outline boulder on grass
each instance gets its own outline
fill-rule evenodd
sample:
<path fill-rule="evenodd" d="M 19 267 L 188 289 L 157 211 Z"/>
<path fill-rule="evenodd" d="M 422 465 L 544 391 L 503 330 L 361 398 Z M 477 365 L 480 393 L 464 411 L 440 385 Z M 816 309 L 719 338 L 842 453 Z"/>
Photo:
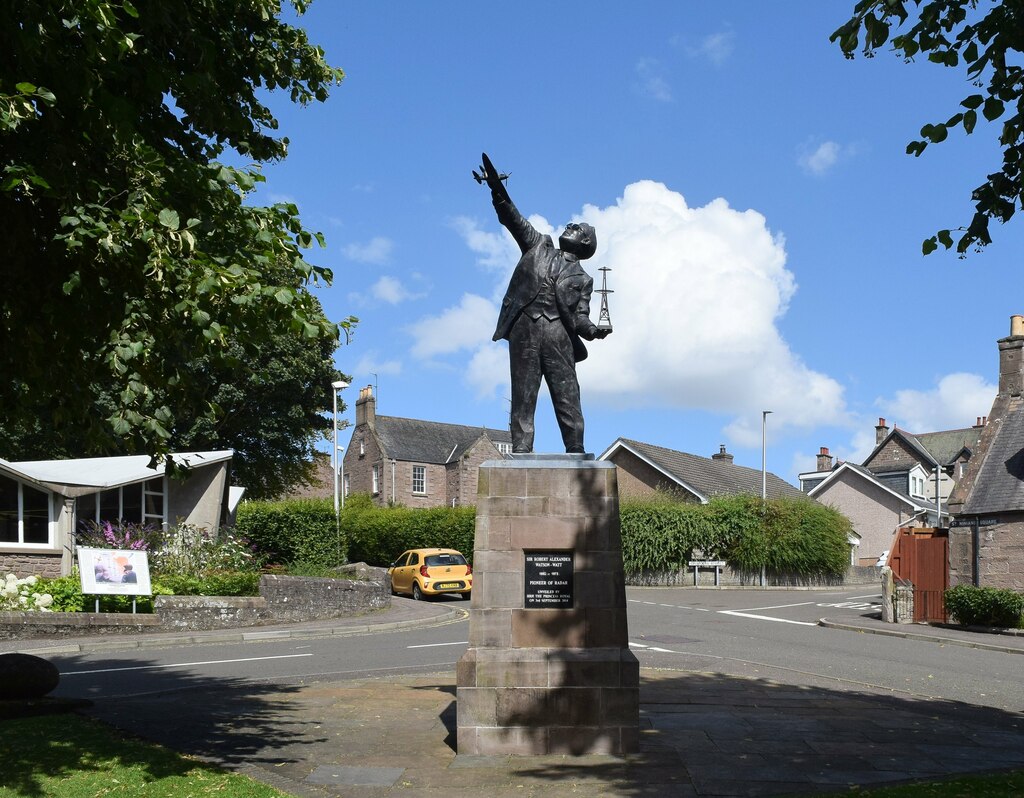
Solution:
<path fill-rule="evenodd" d="M 24 700 L 41 698 L 57 687 L 60 678 L 58 668 L 47 660 L 32 655 L 21 653 L 0 654 L 0 700 Z"/>

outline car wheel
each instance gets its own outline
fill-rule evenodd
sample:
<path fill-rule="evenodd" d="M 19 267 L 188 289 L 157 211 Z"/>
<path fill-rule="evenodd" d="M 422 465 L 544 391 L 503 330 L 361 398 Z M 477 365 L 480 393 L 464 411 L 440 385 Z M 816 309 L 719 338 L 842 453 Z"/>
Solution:
<path fill-rule="evenodd" d="M 424 599 L 424 595 L 422 592 L 418 583 L 414 582 L 412 592 L 412 598 L 417 601 L 421 601 Z"/>
<path fill-rule="evenodd" d="M 463 601 L 467 601 L 471 599 L 471 592 L 467 592 L 460 594 Z"/>

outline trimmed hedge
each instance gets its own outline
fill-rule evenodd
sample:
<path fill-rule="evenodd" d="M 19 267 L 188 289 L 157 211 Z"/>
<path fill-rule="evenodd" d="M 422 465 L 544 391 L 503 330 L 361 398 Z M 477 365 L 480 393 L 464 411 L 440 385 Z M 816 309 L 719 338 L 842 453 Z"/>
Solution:
<path fill-rule="evenodd" d="M 332 499 L 301 499 L 272 502 L 257 501 L 241 503 L 237 511 L 236 528 L 270 564 L 282 564 L 294 562 L 309 562 L 333 565 L 343 564 L 348 561 L 346 544 L 343 529 L 339 534 Z"/>
<path fill-rule="evenodd" d="M 836 510 L 809 500 L 793 499 L 772 499 L 763 503 L 759 496 L 745 495 L 714 498 L 706 505 L 682 503 L 667 494 L 649 498 L 625 500 L 620 508 L 626 578 L 648 572 L 684 570 L 696 551 L 707 558 L 724 560 L 735 571 L 754 573 L 764 567 L 767 571 L 805 576 L 830 576 L 844 574 L 849 564 L 849 521 Z"/>
<path fill-rule="evenodd" d="M 805 499 L 773 499 L 763 504 L 758 496 L 733 496 L 713 499 L 708 505 L 684 503 L 669 495 L 657 495 L 651 498 L 626 500 L 620 506 L 624 564 L 627 577 L 647 572 L 684 570 L 696 551 L 703 557 L 725 560 L 734 570 L 745 572 L 767 571 L 805 576 L 831 576 L 844 574 L 848 566 L 850 522 L 836 510 Z M 303 561 L 341 564 L 337 554 L 339 544 L 349 560 L 387 567 L 403 550 L 430 547 L 455 548 L 471 559 L 474 545 L 475 507 L 412 509 L 400 506 L 376 507 L 368 495 L 349 496 L 339 518 L 340 541 L 330 500 L 298 500 L 278 502 L 247 502 L 239 508 L 237 529 L 274 563 Z"/>
<path fill-rule="evenodd" d="M 958 623 L 970 626 L 974 625 L 1001 628 L 1024 628 L 1024 596 L 1011 590 L 967 585 L 959 585 L 944 592 L 946 609 Z"/>
<path fill-rule="evenodd" d="M 457 549 L 471 561 L 474 545 L 475 507 L 443 507 L 416 509 L 398 506 L 386 507 L 375 507 L 368 495 L 349 496 L 341 516 L 342 532 L 348 542 L 349 559 L 354 562 L 362 561 L 372 565 L 385 567 L 406 549 L 432 547 Z"/>

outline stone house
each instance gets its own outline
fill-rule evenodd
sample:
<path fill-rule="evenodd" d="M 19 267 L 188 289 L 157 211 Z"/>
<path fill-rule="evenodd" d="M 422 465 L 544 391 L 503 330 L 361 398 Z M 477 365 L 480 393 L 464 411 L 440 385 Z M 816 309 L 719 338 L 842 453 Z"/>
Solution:
<path fill-rule="evenodd" d="M 232 450 L 173 454 L 174 461 L 182 467 L 182 476 L 169 477 L 163 464 L 151 465 L 147 455 L 58 460 L 13 462 L 0 459 L 0 573 L 54 577 L 70 574 L 73 562 L 75 532 L 84 521 L 125 521 L 166 527 L 186 522 L 215 532 L 228 521 L 244 490 L 229 486 Z"/>
<path fill-rule="evenodd" d="M 719 452 L 708 458 L 624 438 L 619 438 L 599 456 L 599 460 L 613 462 L 618 468 L 618 482 L 620 494 L 624 496 L 637 496 L 650 495 L 657 491 L 667 491 L 680 495 L 687 501 L 706 503 L 714 496 L 746 493 L 760 496 L 762 488 L 762 471 L 733 463 L 734 457 L 722 445 Z M 767 498 L 787 497 L 806 498 L 798 489 L 770 472 L 764 476 Z"/>
<path fill-rule="evenodd" d="M 1024 591 L 1024 316 L 1011 316 L 1010 335 L 998 340 L 999 362 L 998 391 L 975 452 L 949 499 L 949 511 L 955 518 L 949 532 L 949 581 L 951 585 L 968 584 Z"/>
<path fill-rule="evenodd" d="M 500 459 L 511 452 L 510 431 L 386 416 L 377 416 L 372 386 L 361 389 L 356 405 L 356 423 L 343 458 L 343 483 L 341 489 L 346 496 L 356 493 L 369 493 L 376 505 L 396 504 L 414 508 L 472 505 L 476 503 L 479 465 L 488 460 Z"/>
<path fill-rule="evenodd" d="M 894 426 L 891 430 L 883 417 L 876 427 L 876 446 L 862 464 L 834 463 L 827 447 L 822 447 L 817 457 L 816 470 L 799 474 L 801 489 L 814 498 L 837 509 L 849 518 L 861 539 L 857 555 L 860 565 L 870 565 L 887 556 L 899 528 L 912 526 L 923 527 L 943 526 L 948 517 L 945 505 L 956 483 L 960 479 L 976 448 L 986 422 L 986 417 L 979 417 L 972 427 L 918 434 L 913 434 Z"/>

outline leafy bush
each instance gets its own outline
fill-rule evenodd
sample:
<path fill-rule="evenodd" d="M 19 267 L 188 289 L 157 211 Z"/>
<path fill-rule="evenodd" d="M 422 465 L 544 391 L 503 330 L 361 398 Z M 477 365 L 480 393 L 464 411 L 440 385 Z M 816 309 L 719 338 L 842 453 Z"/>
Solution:
<path fill-rule="evenodd" d="M 211 596 L 255 596 L 259 594 L 259 582 L 260 576 L 259 572 L 227 571 L 220 572 L 212 571 L 201 575 L 187 574 L 164 574 L 154 581 L 154 594 L 170 595 Z"/>
<path fill-rule="evenodd" d="M 965 585 L 959 585 L 944 592 L 945 607 L 956 621 L 964 625 L 973 625 L 1003 628 L 1024 628 L 1024 596 L 1011 590 Z"/>
<path fill-rule="evenodd" d="M 216 537 L 206 529 L 194 525 L 182 523 L 167 532 L 159 548 L 150 552 L 149 561 L 151 573 L 156 577 L 168 574 L 199 576 L 210 571 L 258 571 L 262 559 L 253 552 L 247 541 L 231 529 L 222 528 Z"/>
<path fill-rule="evenodd" d="M 644 499 L 627 499 L 620 504 L 620 512 L 624 567 L 627 577 L 650 571 L 676 571 L 685 569 L 695 548 L 713 555 L 717 536 L 707 507 L 699 504 L 684 503 L 669 495 L 658 494 Z"/>
<path fill-rule="evenodd" d="M 652 497 L 625 500 L 620 506 L 624 565 L 627 577 L 650 571 L 677 571 L 685 568 L 696 552 L 709 559 L 724 559 L 735 571 L 756 572 L 765 567 L 768 571 L 809 576 L 843 574 L 849 562 L 849 521 L 836 510 L 808 500 L 792 499 L 773 499 L 763 503 L 757 495 L 742 495 L 714 498 L 706 505 L 685 503 L 672 496 L 659 494 Z"/>
<path fill-rule="evenodd" d="M 243 502 L 238 509 L 236 528 L 267 562 L 278 564 L 300 561 L 321 563 L 327 565 L 339 565 L 347 562 L 347 550 L 344 535 L 339 533 L 332 501 L 327 499 L 304 499 L 273 502 Z"/>
<path fill-rule="evenodd" d="M 734 570 L 749 572 L 759 572 L 762 567 L 771 572 L 811 576 L 836 575 L 844 573 L 849 563 L 849 548 L 848 537 L 851 527 L 849 520 L 835 509 L 810 500 L 779 498 L 764 502 L 754 494 L 713 498 L 708 506 L 719 537 L 717 554 L 725 559 Z"/>
<path fill-rule="evenodd" d="M 4 579 L 0 579 L 0 611 L 52 611 L 53 598 L 49 594 L 34 589 L 40 580 L 37 576 L 32 575 L 19 579 L 14 573 L 8 573 Z"/>
<path fill-rule="evenodd" d="M 40 578 L 32 587 L 32 593 L 49 594 L 53 600 L 48 609 L 55 612 L 81 612 L 84 608 L 84 597 L 81 591 L 80 579 L 76 567 L 70 575 L 52 579 Z"/>
<path fill-rule="evenodd" d="M 340 521 L 343 534 L 348 542 L 350 561 L 363 561 L 371 565 L 386 566 L 406 549 L 430 547 L 458 549 L 471 561 L 474 545 L 475 507 L 440 507 L 421 509 L 412 509 L 404 507 L 375 507 L 368 496 L 360 495 L 348 498 Z"/>

